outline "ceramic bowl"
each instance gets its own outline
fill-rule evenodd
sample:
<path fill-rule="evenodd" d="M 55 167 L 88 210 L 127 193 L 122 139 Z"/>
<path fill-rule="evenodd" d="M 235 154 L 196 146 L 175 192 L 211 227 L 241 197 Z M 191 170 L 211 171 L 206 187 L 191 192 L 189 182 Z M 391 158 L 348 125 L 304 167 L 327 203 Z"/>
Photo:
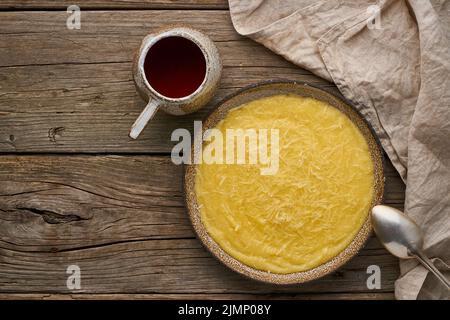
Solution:
<path fill-rule="evenodd" d="M 291 94 L 318 99 L 327 103 L 343 112 L 358 128 L 365 138 L 368 144 L 374 166 L 374 196 L 371 207 L 381 203 L 383 197 L 384 185 L 383 157 L 380 145 L 372 129 L 362 116 L 347 102 L 331 93 L 308 84 L 291 81 L 272 81 L 251 86 L 239 91 L 221 102 L 217 108 L 212 112 L 203 124 L 203 130 L 215 127 L 221 119 L 225 117 L 229 110 L 254 100 L 278 94 Z M 186 203 L 189 215 L 195 231 L 201 241 L 208 250 L 223 263 L 233 270 L 243 275 L 259 281 L 277 284 L 297 284 L 313 280 L 324 276 L 334 271 L 358 253 L 370 235 L 372 229 L 369 211 L 364 223 L 353 240 L 347 247 L 331 260 L 308 271 L 285 274 L 276 274 L 255 269 L 244 264 L 228 254 L 211 238 L 202 222 L 200 212 L 195 193 L 195 185 L 196 165 L 186 165 L 185 172 L 184 187 Z"/>

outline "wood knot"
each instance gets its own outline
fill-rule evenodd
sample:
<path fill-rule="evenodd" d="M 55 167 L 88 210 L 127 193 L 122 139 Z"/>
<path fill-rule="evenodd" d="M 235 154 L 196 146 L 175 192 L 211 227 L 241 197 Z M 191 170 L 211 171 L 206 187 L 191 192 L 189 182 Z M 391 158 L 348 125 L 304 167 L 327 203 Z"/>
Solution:
<path fill-rule="evenodd" d="M 57 127 L 53 128 L 50 128 L 48 132 L 48 137 L 50 141 L 56 143 L 58 138 L 62 137 L 62 135 L 65 130 L 65 128 L 63 127 Z"/>

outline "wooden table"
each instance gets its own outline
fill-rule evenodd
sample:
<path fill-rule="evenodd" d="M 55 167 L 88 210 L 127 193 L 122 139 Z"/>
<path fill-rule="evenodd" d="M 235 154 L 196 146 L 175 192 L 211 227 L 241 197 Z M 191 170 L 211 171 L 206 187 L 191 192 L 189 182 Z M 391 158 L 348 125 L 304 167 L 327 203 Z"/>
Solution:
<path fill-rule="evenodd" d="M 133 0 L 76 0 L 81 9 L 81 30 L 70 30 L 66 27 L 67 7 L 73 1 L 31 0 L 1 0 L 0 8 L 0 298 L 290 298 L 393 299 L 393 284 L 399 273 L 397 260 L 388 254 L 375 238 L 371 238 L 361 253 L 336 272 L 322 279 L 306 284 L 286 287 L 264 284 L 243 278 L 220 264 L 206 251 L 195 237 L 186 214 L 181 187 L 182 167 L 172 164 L 170 134 L 176 127 L 192 128 L 194 120 L 201 119 L 225 96 L 244 86 L 267 79 L 284 78 L 310 82 L 337 91 L 333 85 L 293 65 L 261 46 L 237 34 L 232 28 L 226 0 Z M 189 24 L 207 33 L 216 43 L 223 59 L 224 68 L 221 85 L 214 100 L 203 111 L 184 117 L 173 117 L 160 112 L 137 141 L 131 141 L 126 133 L 145 104 L 136 94 L 131 73 L 131 62 L 134 52 L 145 35 L 159 26 L 178 23 Z M 386 203 L 402 208 L 405 186 L 387 159 Z M 381 269 L 381 290 L 369 290 L 366 285 L 368 265 L 378 265 Z M 81 270 L 81 290 L 69 290 L 66 285 L 68 265 L 78 265 Z"/>

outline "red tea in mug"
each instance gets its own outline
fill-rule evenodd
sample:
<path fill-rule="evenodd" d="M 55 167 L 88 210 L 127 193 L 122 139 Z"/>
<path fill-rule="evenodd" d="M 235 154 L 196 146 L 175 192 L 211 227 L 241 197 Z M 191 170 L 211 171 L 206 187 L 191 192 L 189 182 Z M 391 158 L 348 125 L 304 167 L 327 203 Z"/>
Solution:
<path fill-rule="evenodd" d="M 205 77 L 206 71 L 206 63 L 204 55 L 201 49 L 193 42 L 188 39 L 177 36 L 172 36 L 163 38 L 150 47 L 145 58 L 144 67 L 145 75 L 151 87 L 163 96 L 171 98 L 180 98 L 188 96 L 194 92 L 202 83 Z"/>

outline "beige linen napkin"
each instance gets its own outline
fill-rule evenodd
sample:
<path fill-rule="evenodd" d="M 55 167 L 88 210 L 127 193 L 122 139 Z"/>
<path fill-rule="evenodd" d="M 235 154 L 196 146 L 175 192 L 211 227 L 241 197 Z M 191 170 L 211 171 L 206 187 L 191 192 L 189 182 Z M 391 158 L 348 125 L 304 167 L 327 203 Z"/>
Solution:
<path fill-rule="evenodd" d="M 344 96 L 354 104 L 373 126 L 386 152 L 407 186 L 405 210 L 422 228 L 425 234 L 425 250 L 430 257 L 441 259 L 436 265 L 450 277 L 450 66 L 450 2 L 445 0 L 392 0 L 380 1 L 358 0 L 246 0 L 229 0 L 231 15 L 234 26 L 239 33 L 257 41 L 296 64 L 336 84 Z M 397 299 L 414 299 L 421 298 L 450 299 L 449 292 L 416 261 L 401 261 L 401 275 L 395 285 Z"/>

